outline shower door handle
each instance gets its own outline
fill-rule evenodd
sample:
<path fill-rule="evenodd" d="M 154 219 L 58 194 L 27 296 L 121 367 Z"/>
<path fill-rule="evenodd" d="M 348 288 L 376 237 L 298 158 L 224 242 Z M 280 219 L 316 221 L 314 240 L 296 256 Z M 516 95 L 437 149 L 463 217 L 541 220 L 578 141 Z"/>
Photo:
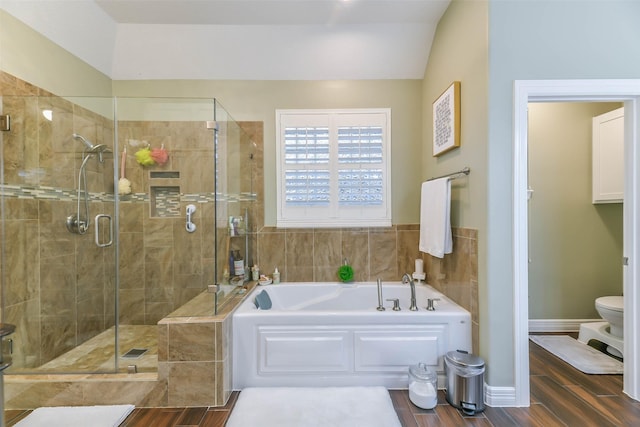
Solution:
<path fill-rule="evenodd" d="M 99 247 L 107 247 L 112 245 L 113 241 L 113 221 L 111 216 L 106 214 L 98 214 L 95 218 L 95 244 Z M 100 218 L 107 218 L 109 223 L 109 240 L 103 243 L 100 239 Z"/>

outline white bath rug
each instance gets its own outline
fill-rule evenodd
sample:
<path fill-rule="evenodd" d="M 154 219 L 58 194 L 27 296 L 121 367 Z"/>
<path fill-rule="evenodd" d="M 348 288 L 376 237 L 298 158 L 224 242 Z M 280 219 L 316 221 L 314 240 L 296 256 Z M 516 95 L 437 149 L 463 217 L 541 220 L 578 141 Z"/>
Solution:
<path fill-rule="evenodd" d="M 545 349 L 576 368 L 581 371 L 588 374 L 623 374 L 623 363 L 569 336 L 563 335 L 530 335 L 531 340 Z"/>
<path fill-rule="evenodd" d="M 134 409 L 135 405 L 106 405 L 104 406 L 79 406 L 47 407 L 37 408 L 25 418 L 17 423 L 14 427 L 116 427 L 120 425 Z"/>
<path fill-rule="evenodd" d="M 242 390 L 225 427 L 391 427 L 401 427 L 388 391 L 383 387 L 338 387 L 296 388 L 277 387 L 273 388 L 246 388 Z"/>

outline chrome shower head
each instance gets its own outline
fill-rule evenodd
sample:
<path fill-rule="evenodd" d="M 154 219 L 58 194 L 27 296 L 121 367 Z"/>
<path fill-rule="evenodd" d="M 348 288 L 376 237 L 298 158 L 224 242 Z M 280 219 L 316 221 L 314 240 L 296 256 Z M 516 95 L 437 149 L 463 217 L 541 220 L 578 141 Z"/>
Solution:
<path fill-rule="evenodd" d="M 94 145 L 89 141 L 82 136 L 78 134 L 75 133 L 72 135 L 74 139 L 77 139 L 81 141 L 86 147 L 89 150 L 93 149 Z"/>
<path fill-rule="evenodd" d="M 73 138 L 81 141 L 85 146 L 85 152 L 92 154 L 97 153 L 110 152 L 111 150 L 107 146 L 103 144 L 99 144 L 95 145 L 93 144 L 82 136 L 78 134 L 74 133 Z"/>

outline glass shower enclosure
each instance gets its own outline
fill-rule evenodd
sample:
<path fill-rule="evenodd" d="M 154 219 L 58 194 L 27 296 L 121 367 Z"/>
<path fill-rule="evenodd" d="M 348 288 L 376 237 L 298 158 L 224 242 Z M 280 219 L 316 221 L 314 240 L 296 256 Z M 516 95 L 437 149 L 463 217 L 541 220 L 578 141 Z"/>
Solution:
<path fill-rule="evenodd" d="M 13 365 L 5 372 L 11 374 L 93 373 L 127 372 L 133 364 L 138 372 L 157 371 L 157 323 L 196 296 L 222 284 L 227 257 L 218 253 L 228 245 L 228 216 L 240 215 L 255 196 L 252 189 L 251 144 L 246 134 L 215 99 L 62 97 L 54 96 L 1 96 L 1 113 L 11 117 L 10 130 L 1 132 L 0 254 L 1 308 L 2 322 L 17 325 L 11 340 Z M 218 286 L 225 290 L 212 300 L 221 303 L 236 290 Z"/>

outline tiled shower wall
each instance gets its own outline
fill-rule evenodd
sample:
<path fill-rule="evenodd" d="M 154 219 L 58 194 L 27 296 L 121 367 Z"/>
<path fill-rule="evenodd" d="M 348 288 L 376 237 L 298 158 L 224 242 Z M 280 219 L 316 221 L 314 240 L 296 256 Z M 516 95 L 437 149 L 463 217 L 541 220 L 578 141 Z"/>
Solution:
<path fill-rule="evenodd" d="M 75 192 L 78 169 L 81 161 L 82 144 L 71 137 L 75 131 L 96 143 L 112 141 L 112 122 L 102 117 L 0 71 L 0 89 L 2 113 L 11 115 L 11 131 L 2 132 L 3 180 L 4 249 L 3 294 L 4 321 L 18 326 L 13 338 L 15 368 L 37 366 L 89 339 L 114 323 L 114 284 L 108 272 L 113 270 L 113 248 L 102 250 L 93 243 L 93 230 L 85 235 L 71 234 L 65 227 L 66 217 L 76 211 Z M 112 190 L 113 158 L 106 155 L 104 164 L 92 158 L 87 165 L 88 186 L 92 190 L 90 212 L 114 214 L 108 194 Z M 42 109 L 53 110 L 53 121 L 44 119 Z"/>
<path fill-rule="evenodd" d="M 164 147 L 169 153 L 169 160 L 165 165 L 143 168 L 135 162 L 132 152 L 128 150 L 125 175 L 132 183 L 133 194 L 120 197 L 120 321 L 126 324 L 154 324 L 193 298 L 209 285 L 216 283 L 215 276 L 216 245 L 214 232 L 216 209 L 214 205 L 214 172 L 213 131 L 207 128 L 205 122 L 128 122 L 118 121 L 119 145 L 130 144 L 126 141 L 146 141 L 153 147 Z M 261 150 L 248 147 L 262 147 L 262 126 L 254 145 L 249 143 L 251 135 L 245 132 L 257 126 L 252 123 L 242 123 L 245 133 L 232 123 L 219 123 L 221 140 L 226 144 L 225 155 L 239 161 L 226 164 L 219 174 L 225 174 L 226 182 L 237 186 L 232 190 L 250 190 L 255 177 L 251 173 L 255 163 L 262 159 Z M 218 252 L 227 254 L 227 215 L 238 215 L 248 208 L 250 231 L 254 230 L 255 202 L 244 200 L 235 193 L 230 197 L 226 193 L 218 195 Z M 152 196 L 158 188 L 175 188 L 179 197 L 179 211 L 177 216 L 158 208 Z M 192 215 L 197 231 L 188 234 L 185 229 L 185 212 L 187 204 L 194 204 L 197 211 Z M 235 238 L 229 243 L 231 248 L 244 250 L 244 238 Z M 227 255 L 218 258 L 218 277 L 227 265 Z M 239 180 L 238 173 L 244 173 L 243 182 Z M 249 259 L 254 260 L 253 252 L 249 251 Z M 245 199 L 254 200 L 247 193 Z M 159 172 L 172 172 L 167 175 Z"/>
<path fill-rule="evenodd" d="M 4 302 L 5 322 L 16 324 L 14 369 L 38 366 L 96 335 L 114 324 L 115 302 L 115 245 L 105 249 L 96 247 L 93 236 L 94 224 L 86 235 L 71 234 L 65 227 L 65 218 L 76 210 L 77 175 L 82 156 L 82 144 L 71 137 L 75 132 L 94 142 L 112 146 L 114 125 L 112 121 L 0 71 L 1 112 L 12 117 L 11 131 L 2 133 L 3 143 L 4 180 L 3 184 L 5 228 L 2 238 L 5 243 Z M 120 321 L 124 324 L 154 324 L 215 282 L 213 134 L 204 121 L 182 122 L 122 122 L 118 123 L 119 146 L 127 145 L 126 176 L 131 182 L 133 194 L 120 197 L 119 226 Z M 106 154 L 104 165 L 92 158 L 88 164 L 88 187 L 91 194 L 90 218 L 101 212 L 113 215 L 113 154 Z M 163 147 L 170 153 L 167 164 L 144 167 L 135 162 L 134 152 L 139 148 L 130 141 L 144 141 L 152 147 Z M 196 204 L 194 218 L 196 233 L 186 233 L 184 212 L 187 204 Z M 46 120 L 41 113 L 43 108 L 53 109 L 53 121 Z M 221 132 L 239 132 L 226 123 L 221 123 Z M 227 149 L 229 157 L 241 155 Z M 233 169 L 240 174 L 245 164 Z"/>
<path fill-rule="evenodd" d="M 214 207 L 213 198 L 200 196 L 206 193 L 213 194 L 213 132 L 207 129 L 205 122 L 119 122 L 118 127 L 119 146 L 127 145 L 126 176 L 131 182 L 133 194 L 121 196 L 119 229 L 120 243 L 120 320 L 126 324 L 153 324 L 202 291 L 207 285 L 213 283 L 214 243 Z M 142 167 L 135 160 L 134 153 L 139 147 L 132 147 L 129 141 L 144 141 L 154 148 L 164 147 L 169 153 L 169 161 L 161 166 Z M 157 203 L 158 189 L 172 188 L 176 190 L 168 204 L 178 205 L 178 212 L 164 209 L 165 203 Z M 195 233 L 188 233 L 185 229 L 185 212 L 187 204 L 193 204 L 197 207 L 192 219 L 197 227 Z M 152 178 L 150 173 L 172 171 L 169 175 L 158 174 L 159 178 Z"/>

